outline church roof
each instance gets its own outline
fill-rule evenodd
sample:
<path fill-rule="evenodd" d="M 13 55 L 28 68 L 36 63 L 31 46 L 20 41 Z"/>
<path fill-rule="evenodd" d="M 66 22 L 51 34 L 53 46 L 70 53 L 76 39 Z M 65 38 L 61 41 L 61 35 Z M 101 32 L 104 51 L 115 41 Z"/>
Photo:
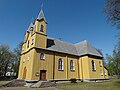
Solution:
<path fill-rule="evenodd" d="M 86 55 L 87 54 L 96 56 L 103 57 L 97 50 L 98 49 L 96 49 L 92 46 L 89 44 L 87 40 L 80 42 L 76 44 L 71 44 L 58 39 L 53 38 L 49 37 L 48 36 L 47 43 L 47 49 L 53 51 L 65 53 L 79 56 Z"/>
<path fill-rule="evenodd" d="M 103 57 L 98 51 L 98 50 L 91 45 L 87 40 L 84 40 L 84 41 L 74 44 L 77 50 L 78 55 L 85 55 L 86 54 L 93 55 L 101 57 Z"/>
<path fill-rule="evenodd" d="M 44 19 L 45 21 L 46 22 L 47 22 L 44 16 L 44 13 L 42 9 L 41 10 L 39 14 L 37 19 L 40 20 Z"/>

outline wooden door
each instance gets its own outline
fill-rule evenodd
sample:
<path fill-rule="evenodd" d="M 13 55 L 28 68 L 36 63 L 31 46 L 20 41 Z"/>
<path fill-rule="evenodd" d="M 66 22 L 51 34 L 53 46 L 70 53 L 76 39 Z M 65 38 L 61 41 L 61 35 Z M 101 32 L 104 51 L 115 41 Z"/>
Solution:
<path fill-rule="evenodd" d="M 46 79 L 46 70 L 40 70 L 40 80 L 45 81 Z"/>

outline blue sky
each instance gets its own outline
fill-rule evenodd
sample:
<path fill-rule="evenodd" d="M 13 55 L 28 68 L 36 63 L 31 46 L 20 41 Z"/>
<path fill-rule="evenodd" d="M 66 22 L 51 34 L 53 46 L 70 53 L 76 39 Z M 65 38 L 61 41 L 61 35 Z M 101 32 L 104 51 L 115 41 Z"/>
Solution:
<path fill-rule="evenodd" d="M 106 19 L 104 14 L 103 11 L 104 1 L 106 0 L 0 0 L 0 44 L 9 44 L 12 49 L 16 47 L 24 38 L 25 31 L 26 31 L 30 23 L 34 19 L 36 19 L 39 13 L 41 6 L 42 1 L 44 5 L 43 7 L 44 13 L 48 24 L 47 27 L 47 35 L 52 37 L 59 38 L 70 43 L 76 43 L 84 40 L 88 40 L 94 47 L 102 50 L 104 54 L 109 53 L 107 54 L 112 54 L 112 51 L 116 43 L 117 39 L 115 36 L 118 32 L 116 29 L 109 24 L 106 23 Z"/>

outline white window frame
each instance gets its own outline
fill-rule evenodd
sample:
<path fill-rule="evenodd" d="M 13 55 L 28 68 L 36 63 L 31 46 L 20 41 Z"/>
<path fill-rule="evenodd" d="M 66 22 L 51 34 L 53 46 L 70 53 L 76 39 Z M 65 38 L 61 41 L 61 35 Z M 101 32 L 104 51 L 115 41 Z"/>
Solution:
<path fill-rule="evenodd" d="M 104 71 L 100 70 L 100 75 L 103 76 L 103 72 Z"/>
<path fill-rule="evenodd" d="M 104 69 L 104 74 L 106 77 L 107 74 L 105 70 Z"/>
<path fill-rule="evenodd" d="M 75 70 L 75 67 L 74 60 L 70 60 L 70 70 L 73 71 Z"/>
<path fill-rule="evenodd" d="M 41 52 L 40 55 L 40 60 L 45 60 L 45 53 Z M 42 57 L 42 55 L 43 55 L 43 56 Z"/>
<path fill-rule="evenodd" d="M 58 70 L 64 70 L 64 60 L 61 58 L 59 58 L 58 63 Z M 60 63 L 60 61 L 61 61 L 61 62 Z"/>

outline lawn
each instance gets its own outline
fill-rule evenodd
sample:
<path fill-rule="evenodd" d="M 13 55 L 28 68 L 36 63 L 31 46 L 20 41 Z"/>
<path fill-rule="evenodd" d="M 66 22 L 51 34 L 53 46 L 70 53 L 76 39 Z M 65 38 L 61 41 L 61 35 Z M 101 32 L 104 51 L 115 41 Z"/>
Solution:
<path fill-rule="evenodd" d="M 88 82 L 90 83 L 85 82 L 81 83 L 82 82 L 76 83 L 69 83 L 59 84 L 55 87 L 45 88 L 24 88 L 26 87 L 18 88 L 19 87 L 13 88 L 0 88 L 0 90 L 120 90 L 120 79 L 112 79 L 112 80 L 105 82 L 96 82 L 98 83 L 92 82 Z M 7 83 L 4 81 L 0 81 L 0 84 Z"/>
<path fill-rule="evenodd" d="M 10 81 L 0 81 L 0 85 L 2 85 L 8 83 Z"/>

